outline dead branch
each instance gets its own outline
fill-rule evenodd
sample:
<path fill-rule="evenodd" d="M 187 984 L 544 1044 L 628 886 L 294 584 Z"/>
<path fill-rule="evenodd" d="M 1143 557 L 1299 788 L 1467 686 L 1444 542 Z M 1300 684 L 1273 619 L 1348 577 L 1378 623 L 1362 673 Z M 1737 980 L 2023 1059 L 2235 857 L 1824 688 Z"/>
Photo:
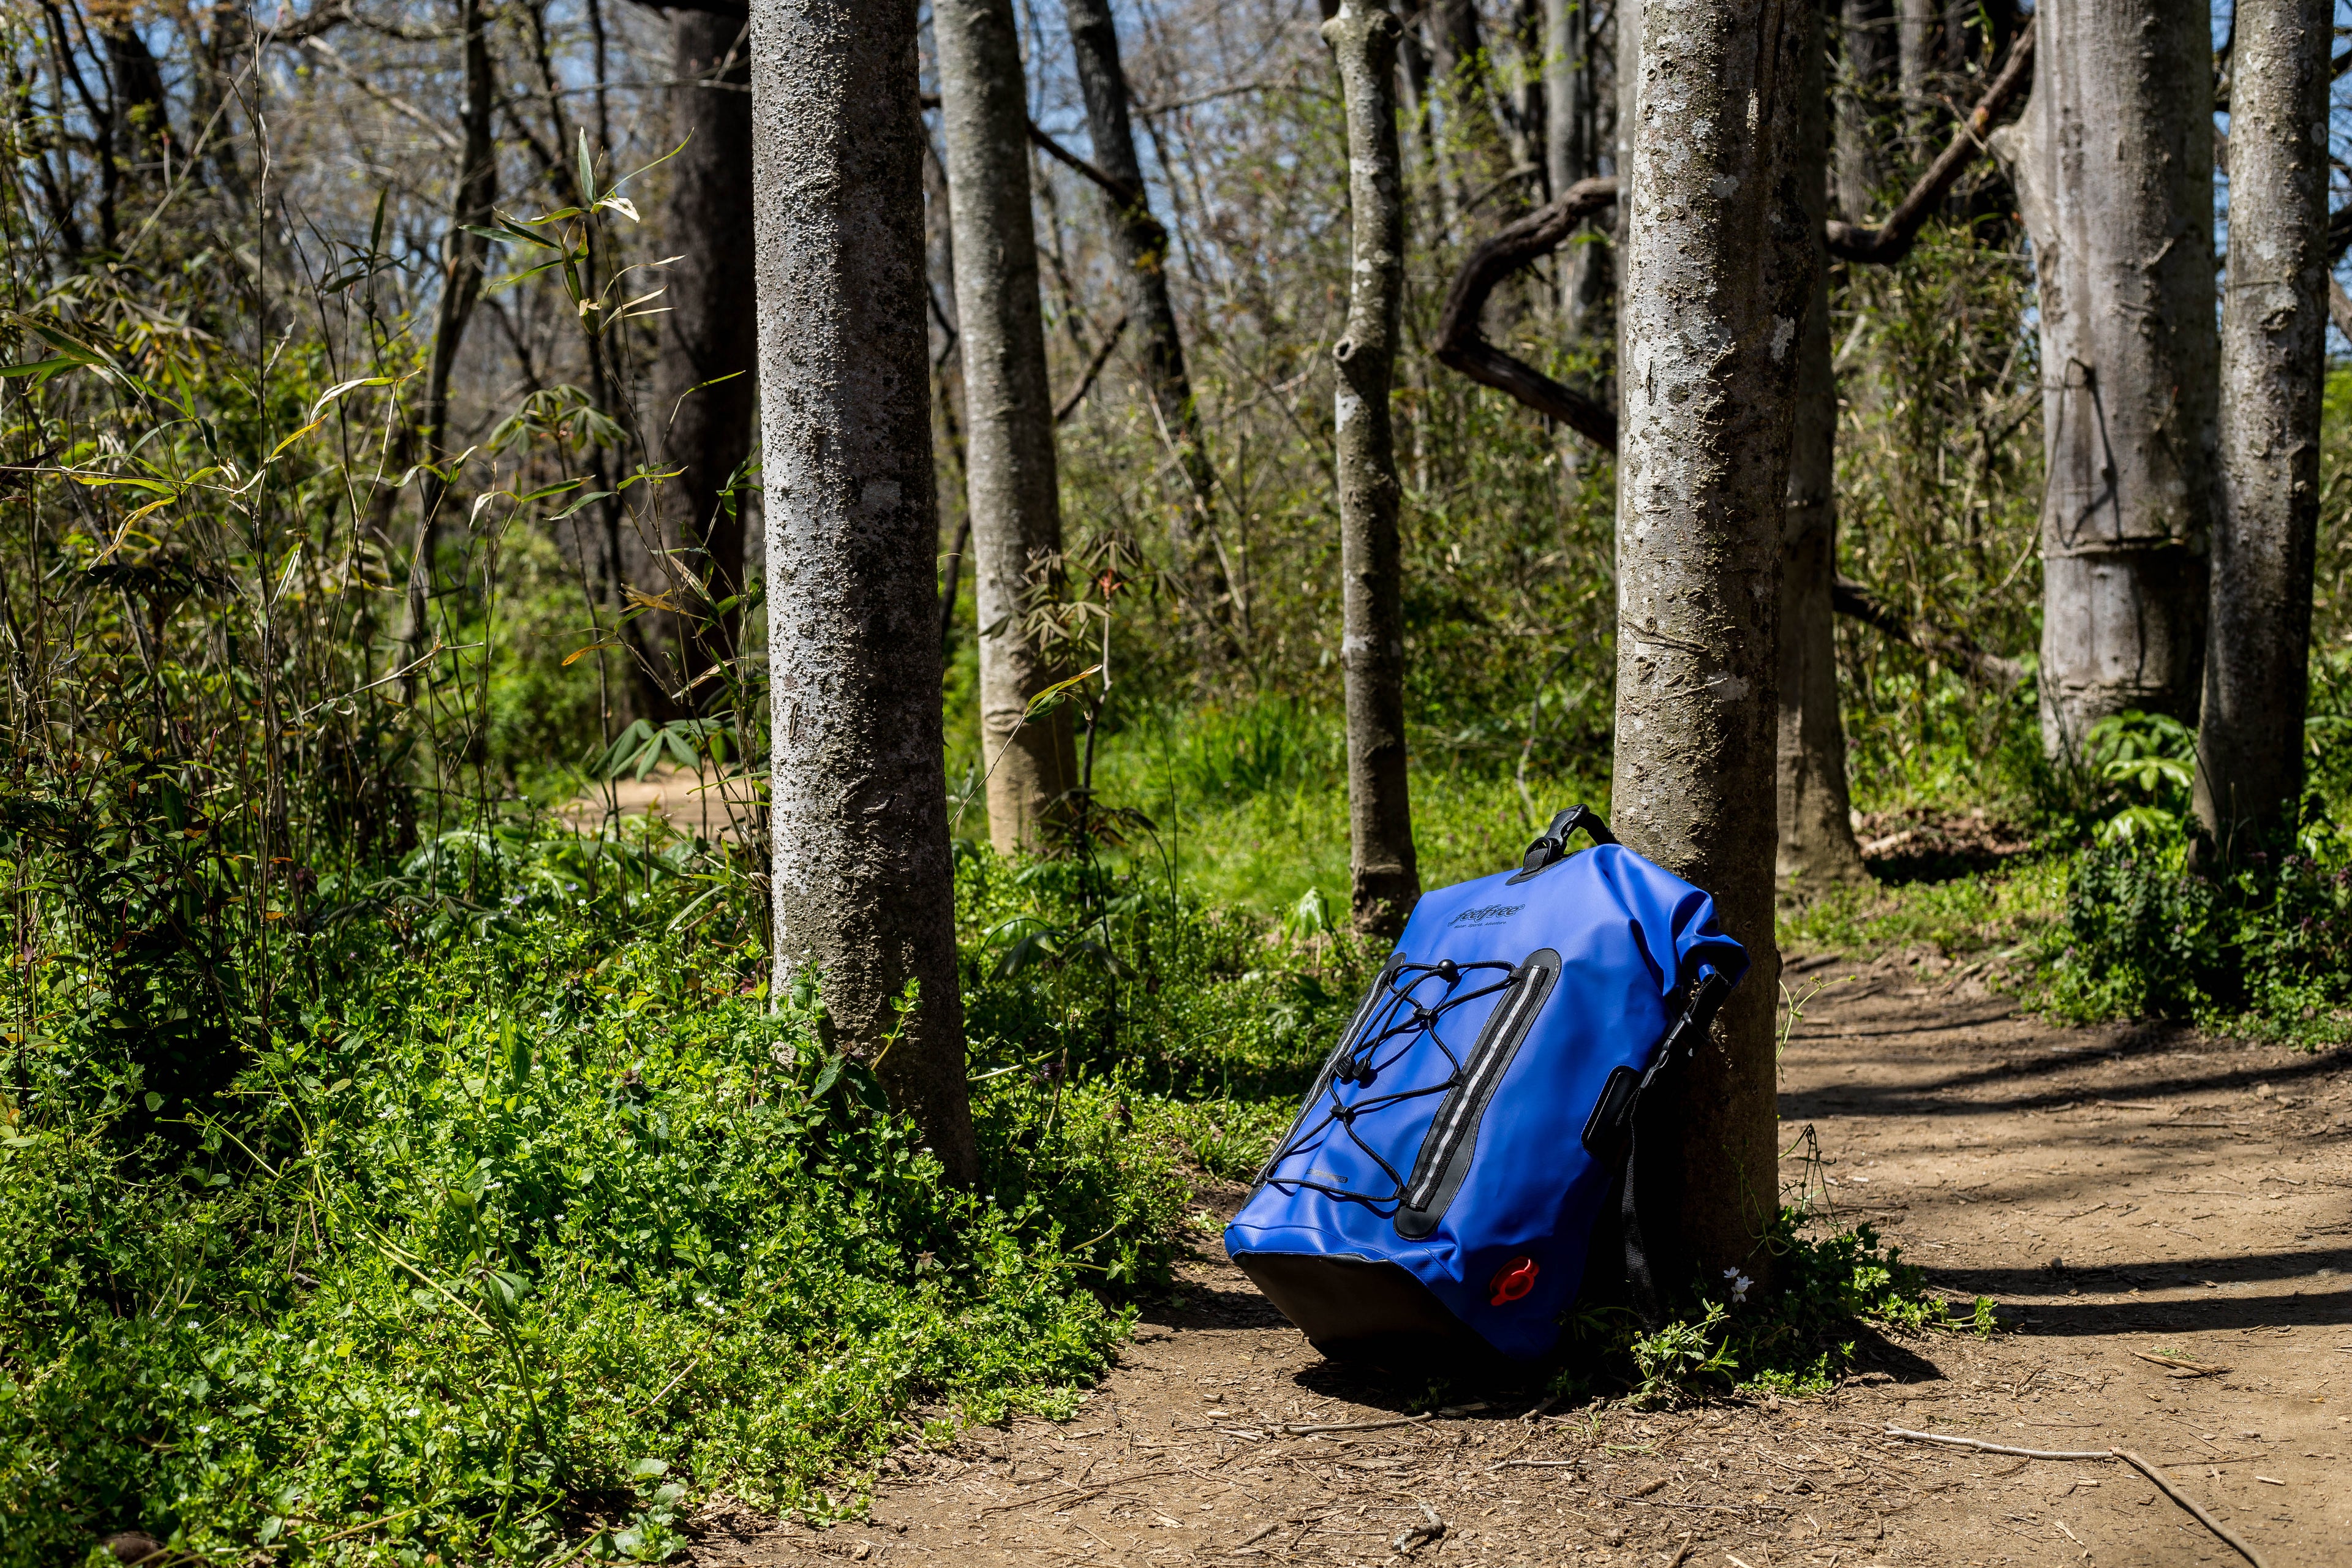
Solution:
<path fill-rule="evenodd" d="M 1509 275 L 1558 247 L 1580 224 L 1615 202 L 1618 184 L 1612 176 L 1580 181 L 1549 205 L 1512 223 L 1479 246 L 1465 261 L 1450 286 L 1440 321 L 1435 354 L 1440 362 L 1479 383 L 1504 391 L 1527 405 L 1570 426 L 1605 450 L 1615 451 L 1618 421 L 1604 405 L 1558 382 L 1485 340 L 1479 321 L 1492 290 Z"/>
<path fill-rule="evenodd" d="M 1128 324 L 1129 317 L 1123 312 L 1112 325 L 1073 391 L 1056 408 L 1054 415 L 1054 423 L 1057 426 L 1065 422 L 1078 407 L 1093 387 L 1107 362 L 1116 349 Z"/>
<path fill-rule="evenodd" d="M 1984 135 L 1992 122 L 2031 81 L 2036 24 L 2029 22 L 2015 42 L 2005 63 L 1967 120 L 1957 128 L 1949 143 L 1916 184 L 1884 225 L 1871 228 L 1831 219 L 1825 226 L 1827 247 L 1832 255 L 1851 262 L 1888 265 L 1900 261 L 1910 250 L 1926 221 L 1964 170 L 1984 148 Z"/>
<path fill-rule="evenodd" d="M 1835 612 L 1871 626 L 1886 637 L 1960 667 L 1981 680 L 2012 690 L 2025 677 L 2020 661 L 1983 650 L 1964 634 L 1922 623 L 1910 622 L 1863 584 L 1841 575 L 1832 580 L 1832 603 Z"/>
<path fill-rule="evenodd" d="M 337 3 L 318 5 L 310 14 L 278 26 L 254 29 L 254 41 L 258 44 L 297 45 L 347 23 L 359 22 L 350 0 L 341 0 Z"/>
<path fill-rule="evenodd" d="M 2156 1468 L 2131 1451 L 2116 1448 L 2074 1451 L 2043 1451 L 1996 1444 L 1979 1439 L 1915 1431 L 1889 1425 L 1884 1429 L 1888 1436 L 2021 1458 L 2025 1459 L 2081 1460 L 2118 1459 L 2134 1468 L 2256 1568 L 2267 1568 L 2258 1552 L 2164 1478 Z"/>

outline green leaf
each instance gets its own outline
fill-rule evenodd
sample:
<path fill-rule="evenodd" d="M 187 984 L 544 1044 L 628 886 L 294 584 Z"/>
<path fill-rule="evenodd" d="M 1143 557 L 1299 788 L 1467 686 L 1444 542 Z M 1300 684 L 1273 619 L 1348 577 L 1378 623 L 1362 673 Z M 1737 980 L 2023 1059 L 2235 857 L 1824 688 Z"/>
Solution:
<path fill-rule="evenodd" d="M 829 1092 L 840 1079 L 845 1064 L 845 1058 L 839 1055 L 829 1057 L 810 1091 L 811 1099 L 821 1098 Z"/>
<path fill-rule="evenodd" d="M 656 1458 L 639 1458 L 632 1466 L 630 1473 L 634 1479 L 652 1479 L 666 1475 L 671 1467 L 667 1462 Z"/>
<path fill-rule="evenodd" d="M 0 368 L 0 379 L 33 375 L 35 386 L 45 384 L 47 381 L 67 370 L 87 366 L 90 361 L 61 356 L 45 360 Z"/>

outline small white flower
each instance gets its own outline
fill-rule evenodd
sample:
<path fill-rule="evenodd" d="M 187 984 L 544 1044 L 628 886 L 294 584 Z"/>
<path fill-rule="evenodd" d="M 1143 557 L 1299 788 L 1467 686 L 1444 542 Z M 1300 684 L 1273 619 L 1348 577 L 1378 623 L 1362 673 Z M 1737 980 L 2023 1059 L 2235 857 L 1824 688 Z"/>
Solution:
<path fill-rule="evenodd" d="M 1754 1282 L 1750 1278 L 1742 1273 L 1735 1267 L 1724 1269 L 1724 1277 L 1730 1284 L 1732 1300 L 1735 1304 L 1743 1302 Z"/>

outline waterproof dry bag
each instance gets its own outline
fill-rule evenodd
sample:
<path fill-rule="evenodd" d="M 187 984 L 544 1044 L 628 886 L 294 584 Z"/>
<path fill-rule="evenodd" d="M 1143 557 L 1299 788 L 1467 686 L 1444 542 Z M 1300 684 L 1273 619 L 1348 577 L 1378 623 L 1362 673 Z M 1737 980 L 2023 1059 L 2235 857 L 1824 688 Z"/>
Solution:
<path fill-rule="evenodd" d="M 1550 1351 L 1588 1271 L 1596 1226 L 1613 1199 L 1624 1220 L 1623 1259 L 1637 1300 L 1650 1290 L 1632 1186 L 1633 1112 L 1643 1086 L 1696 1040 L 1748 963 L 1744 950 L 1717 929 L 1710 896 L 1615 842 L 1599 818 L 1581 806 L 1559 814 L 1516 869 L 1426 893 L 1314 1082 L 1300 1112 L 1224 1234 L 1227 1251 L 1259 1288 L 1325 1354 L 1417 1366 L 1448 1352 L 1531 1360 Z M 1594 847 L 1570 854 L 1569 837 L 1582 827 Z"/>

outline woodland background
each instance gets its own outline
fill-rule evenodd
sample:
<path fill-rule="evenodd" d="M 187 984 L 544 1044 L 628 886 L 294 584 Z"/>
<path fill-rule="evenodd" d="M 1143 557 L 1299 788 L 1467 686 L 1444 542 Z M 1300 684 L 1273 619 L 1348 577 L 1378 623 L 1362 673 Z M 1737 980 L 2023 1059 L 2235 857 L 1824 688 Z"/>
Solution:
<path fill-rule="evenodd" d="M 982 1198 L 946 1189 L 856 1062 L 827 1054 L 810 995 L 767 996 L 760 477 L 747 422 L 741 465 L 696 504 L 736 519 L 748 557 L 739 578 L 676 549 L 682 407 L 733 391 L 666 358 L 684 279 L 740 310 L 740 246 L 683 132 L 695 96 L 744 90 L 730 81 L 740 20 L 613 0 L 367 0 L 278 11 L 67 0 L 0 6 L 10 98 L 0 167 L 0 868 L 10 963 L 0 999 L 0 1561 L 51 1563 L 123 1528 L 150 1531 L 176 1561 L 296 1548 L 328 1559 L 554 1562 L 584 1551 L 658 1561 L 694 1499 L 833 1517 L 912 1422 L 1069 1410 L 1190 1223 L 1182 1172 L 1254 1167 L 1367 973 L 1348 876 L 1328 348 L 1347 308 L 1348 209 L 1343 121 L 1315 5 L 1290 0 L 1128 0 L 1114 8 L 1152 204 L 1213 469 L 1223 598 L 1205 606 L 1175 568 L 1171 523 L 1197 506 L 1183 463 L 1139 385 L 1099 192 L 1042 150 L 1032 167 L 1072 574 L 1118 674 L 1097 719 L 1101 832 L 1066 854 L 1005 859 L 985 847 L 974 616 L 962 564 L 960 338 L 932 159 L 942 679 Z M 2352 784 L 2352 372 L 2331 370 L 2309 718 L 2312 800 L 2293 864 L 2200 879 L 2186 869 L 2190 736 L 2179 724 L 2134 716 L 2104 728 L 2081 763 L 2053 763 L 2039 744 L 2033 690 L 2042 447 L 2032 263 L 2001 176 L 1980 162 L 1900 267 L 1835 268 L 1839 567 L 1879 607 L 1836 633 L 1857 832 L 1871 882 L 1790 900 L 1785 941 L 1920 948 L 1979 961 L 2065 1016 L 2170 1015 L 2320 1045 L 2352 1031 L 2351 849 L 2332 826 Z M 1415 838 L 1433 887 L 1513 861 L 1554 807 L 1589 800 L 1606 812 L 1614 678 L 1612 463 L 1428 351 L 1445 287 L 1471 247 L 1566 179 L 1612 171 L 1613 85 L 1607 5 L 1566 6 L 1589 94 L 1566 163 L 1546 140 L 1545 6 L 1433 5 L 1408 16 L 1408 265 L 1397 399 Z M 1842 150 L 1832 185 L 1841 210 L 1885 210 L 1982 89 L 1990 8 L 1937 15 L 1907 74 L 1856 66 L 1895 9 L 1847 0 L 1828 74 Z M 1607 229 L 1597 226 L 1504 291 L 1487 331 L 1548 374 L 1606 400 L 1614 369 Z M 1090 148 L 1056 0 L 1023 0 L 1030 117 L 1082 160 Z M 1831 1368 L 1830 1340 L 1749 1325 L 1736 1373 L 1801 1381 Z M 677 826 L 619 812 L 618 784 L 668 769 Z M 663 663 L 683 637 L 728 655 L 683 701 Z M 1629 1331 L 1607 1376 L 1663 1388 L 1669 1363 Z M 2352 118 L 2330 116 L 2339 188 Z"/>

